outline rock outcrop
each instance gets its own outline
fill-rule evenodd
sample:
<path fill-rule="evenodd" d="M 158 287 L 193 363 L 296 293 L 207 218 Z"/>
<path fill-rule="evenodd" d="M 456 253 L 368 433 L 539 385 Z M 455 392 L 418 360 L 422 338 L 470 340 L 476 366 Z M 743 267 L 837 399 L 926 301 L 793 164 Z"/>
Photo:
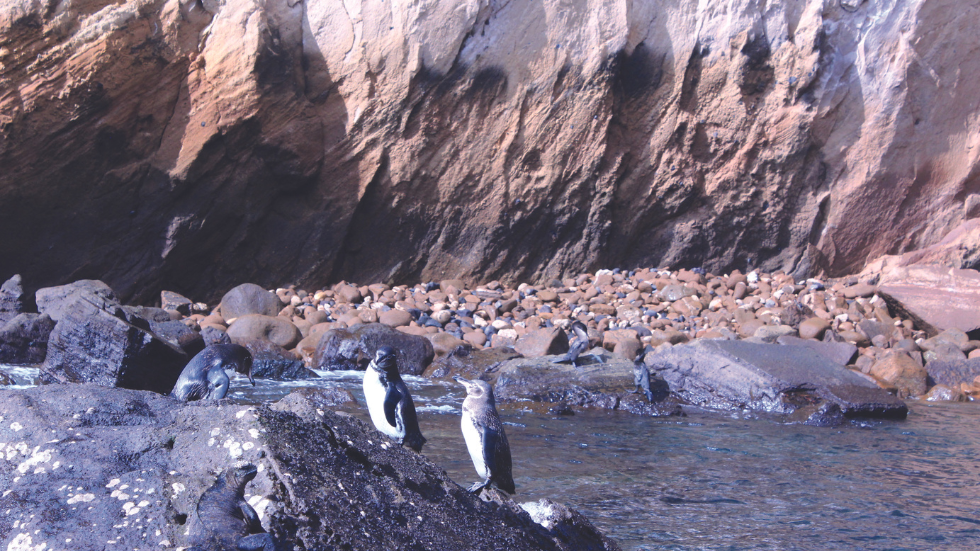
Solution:
<path fill-rule="evenodd" d="M 514 503 L 484 502 L 450 480 L 443 470 L 423 457 L 392 443 L 359 420 L 320 409 L 321 400 L 310 403 L 304 394 L 288 397 L 278 407 L 184 404 L 153 393 L 85 385 L 51 385 L 20 391 L 0 390 L 0 473 L 2 524 L 0 546 L 5 549 L 61 549 L 67 541 L 73 549 L 125 548 L 129 549 L 184 548 L 198 535 L 192 521 L 201 496 L 215 481 L 215 475 L 248 463 L 256 467 L 255 478 L 245 487 L 244 498 L 256 511 L 264 528 L 286 549 L 438 549 L 446 551 L 480 549 L 549 550 L 618 550 L 578 513 L 552 504 L 544 515 L 540 504 L 530 507 L 533 517 Z"/>
<path fill-rule="evenodd" d="M 102 277 L 127 301 L 150 302 L 163 287 L 209 301 L 245 276 L 266 287 L 282 282 L 385 281 L 511 278 L 538 280 L 604 265 L 702 265 L 717 272 L 753 266 L 801 275 L 822 270 L 834 276 L 861 268 L 866 259 L 941 243 L 947 230 L 978 215 L 978 110 L 971 84 L 979 73 L 977 6 L 931 2 L 793 1 L 660 5 L 611 0 L 590 3 L 466 0 L 397 3 L 369 0 L 352 5 L 336 1 L 163 0 L 47 2 L 8 0 L 0 7 L 0 256 L 5 270 L 17 270 L 37 286 L 85 277 Z"/>

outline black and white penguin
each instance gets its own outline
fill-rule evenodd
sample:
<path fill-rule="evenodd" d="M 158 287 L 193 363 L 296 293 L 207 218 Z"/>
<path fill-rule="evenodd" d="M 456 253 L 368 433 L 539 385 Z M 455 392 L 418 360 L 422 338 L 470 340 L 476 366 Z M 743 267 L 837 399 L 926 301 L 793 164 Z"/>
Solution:
<path fill-rule="evenodd" d="M 231 381 L 224 369 L 233 369 L 238 373 L 246 375 L 254 387 L 255 383 L 252 372 L 253 359 L 251 354 L 245 347 L 234 344 L 216 344 L 207 347 L 191 359 L 181 373 L 170 395 L 182 401 L 209 400 L 219 400 L 226 396 Z"/>
<path fill-rule="evenodd" d="M 634 361 L 634 381 L 636 389 L 632 393 L 644 392 L 649 402 L 653 403 L 653 394 L 651 390 L 650 383 L 649 371 L 645 363 L 645 357 L 650 349 L 646 348 L 639 351 Z"/>
<path fill-rule="evenodd" d="M 578 357 L 589 348 L 589 340 L 587 328 L 581 321 L 575 321 L 572 325 L 572 331 L 577 339 L 572 343 L 568 352 L 561 356 L 552 360 L 552 363 L 566 363 L 571 362 L 573 366 L 578 367 Z"/>
<path fill-rule="evenodd" d="M 395 350 L 388 346 L 382 346 L 377 351 L 374 358 L 366 368 L 363 383 L 364 395 L 372 421 L 378 430 L 419 453 L 426 442 L 420 431 L 413 400 L 398 371 Z"/>
<path fill-rule="evenodd" d="M 466 388 L 467 394 L 462 406 L 462 414 L 461 429 L 477 474 L 485 480 L 476 483 L 468 490 L 477 493 L 492 484 L 511 494 L 515 493 L 515 486 L 512 475 L 512 460 L 508 442 L 496 408 L 492 389 L 487 382 L 480 380 L 468 380 L 457 376 L 452 377 Z"/>

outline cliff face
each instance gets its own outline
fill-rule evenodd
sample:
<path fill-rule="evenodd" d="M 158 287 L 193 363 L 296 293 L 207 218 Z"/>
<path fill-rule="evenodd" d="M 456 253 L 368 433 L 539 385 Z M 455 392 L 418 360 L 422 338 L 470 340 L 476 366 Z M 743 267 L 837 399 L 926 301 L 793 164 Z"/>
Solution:
<path fill-rule="evenodd" d="M 598 267 L 641 265 L 702 266 L 714 270 L 752 267 L 834 275 L 859 270 L 870 257 L 933 245 L 975 209 L 980 186 L 977 77 L 980 73 L 979 6 L 944 1 L 632 2 L 623 0 L 389 1 L 379 0 L 6 0 L 0 14 L 0 279 L 20 271 L 35 286 L 88 277 L 105 280 L 127 300 L 148 300 L 162 286 L 205 299 L 245 279 L 265 284 L 444 278 L 542 278 Z"/>

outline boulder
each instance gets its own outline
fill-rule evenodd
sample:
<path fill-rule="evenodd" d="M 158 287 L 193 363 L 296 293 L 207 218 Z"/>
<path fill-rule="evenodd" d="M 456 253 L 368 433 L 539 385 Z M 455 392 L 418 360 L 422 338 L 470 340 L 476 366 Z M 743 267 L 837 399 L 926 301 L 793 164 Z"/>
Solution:
<path fill-rule="evenodd" d="M 930 386 L 937 385 L 943 385 L 952 388 L 959 388 L 961 383 L 974 381 L 980 374 L 980 358 L 975 359 L 945 360 L 937 360 L 927 363 L 925 367 L 927 374 L 927 384 Z"/>
<path fill-rule="evenodd" d="M 323 334 L 318 342 L 313 360 L 313 368 L 319 370 L 343 370 L 364 369 L 380 346 L 390 346 L 396 350 L 399 370 L 401 374 L 420 375 L 433 360 L 434 350 L 428 338 L 407 334 L 380 323 L 363 324 L 347 329 L 333 329 Z"/>
<path fill-rule="evenodd" d="M 932 337 L 946 329 L 955 328 L 968 333 L 980 328 L 980 282 L 980 272 L 973 270 L 950 268 L 938 265 L 913 265 L 892 269 L 882 274 L 878 292 L 894 313 L 903 318 L 912 319 L 916 326 Z"/>
<path fill-rule="evenodd" d="M 892 387 L 896 388 L 900 398 L 924 395 L 927 388 L 927 370 L 907 354 L 899 352 L 892 352 L 877 358 L 870 368 L 870 374 Z"/>
<path fill-rule="evenodd" d="M 781 323 L 798 329 L 802 333 L 803 329 L 800 325 L 805 321 L 814 318 L 814 313 L 812 309 L 798 301 L 794 300 L 784 308 L 784 311 L 779 315 Z"/>
<path fill-rule="evenodd" d="M 803 405 L 823 401 L 836 403 L 847 417 L 876 417 L 905 419 L 908 410 L 903 402 L 860 376 L 802 346 L 761 344 L 726 340 L 699 340 L 687 345 L 675 346 L 646 357 L 668 383 L 672 391 L 692 404 L 721 409 L 746 409 L 782 413 L 792 413 Z"/>
<path fill-rule="evenodd" d="M 203 340 L 204 340 L 205 346 L 209 346 L 213 344 L 232 344 L 231 338 L 228 336 L 226 331 L 216 326 L 203 326 L 200 333 Z"/>
<path fill-rule="evenodd" d="M 93 306 L 105 309 L 119 306 L 119 302 L 114 292 L 107 284 L 97 280 L 80 280 L 73 283 L 59 286 L 39 289 L 36 293 L 36 301 L 39 313 L 46 313 L 56 322 L 61 320 L 68 312 L 80 308 L 87 309 Z"/>
<path fill-rule="evenodd" d="M 152 334 L 147 321 L 134 316 L 126 317 L 122 309 L 116 308 L 112 314 L 83 301 L 65 312 L 50 334 L 45 359 L 41 367 L 41 377 L 44 382 L 94 383 L 102 386 L 146 390 L 167 394 L 172 390 L 181 371 L 190 358 L 177 346 Z"/>
<path fill-rule="evenodd" d="M 165 310 L 171 310 L 176 311 L 186 316 L 191 314 L 193 303 L 191 300 L 178 293 L 170 291 L 164 290 L 161 293 L 161 308 Z"/>
<path fill-rule="evenodd" d="M 13 318 L 0 328 L 0 363 L 5 364 L 32 365 L 42 363 L 46 355 L 49 336 L 56 323 L 46 314 L 36 314 L 22 313 Z"/>
<path fill-rule="evenodd" d="M 569 342 L 567 334 L 558 327 L 543 327 L 521 336 L 514 345 L 514 349 L 520 354 L 526 357 L 538 357 L 548 355 L 559 355 L 568 352 L 569 348 Z"/>
<path fill-rule="evenodd" d="M 224 320 L 233 320 L 244 315 L 255 314 L 274 317 L 278 315 L 281 309 L 285 306 L 276 294 L 252 283 L 244 283 L 231 289 L 222 297 L 219 307 L 220 313 Z"/>
<path fill-rule="evenodd" d="M 791 336 L 796 336 L 797 331 L 788 325 L 764 325 L 759 327 L 758 327 L 752 336 L 762 342 L 769 343 L 775 343 L 780 337 Z"/>
<path fill-rule="evenodd" d="M 238 343 L 256 339 L 267 340 L 285 348 L 292 348 L 301 340 L 302 336 L 298 328 L 286 318 L 277 316 L 269 316 L 257 314 L 246 314 L 236 319 L 228 329 L 227 333 L 234 343 Z"/>
<path fill-rule="evenodd" d="M 509 360 L 521 357 L 521 354 L 512 349 L 504 348 L 489 348 L 477 350 L 461 348 L 457 348 L 446 357 L 435 360 L 424 371 L 423 376 L 431 378 L 449 378 L 456 375 L 469 379 L 483 379 L 494 383 L 500 365 Z"/>
<path fill-rule="evenodd" d="M 319 377 L 316 373 L 306 367 L 297 355 L 268 340 L 254 339 L 236 343 L 248 349 L 253 359 L 253 377 L 257 379 L 286 380 L 294 380 L 313 379 Z"/>
<path fill-rule="evenodd" d="M 851 343 L 843 342 L 828 341 L 828 342 L 805 339 L 788 335 L 779 337 L 776 341 L 778 344 L 805 347 L 818 354 L 839 365 L 844 366 L 851 363 L 858 351 L 857 347 Z"/>
<path fill-rule="evenodd" d="M 405 310 L 393 309 L 379 313 L 379 319 L 380 323 L 394 327 L 408 326 L 413 320 L 412 315 Z"/>
<path fill-rule="evenodd" d="M 464 340 L 460 339 L 449 333 L 443 332 L 438 332 L 427 335 L 427 337 L 432 345 L 434 353 L 434 358 L 443 358 L 459 347 L 472 348 L 472 345 Z"/>
<path fill-rule="evenodd" d="M 927 401 L 933 402 L 938 401 L 961 402 L 969 401 L 969 398 L 957 388 L 951 388 L 944 385 L 936 385 L 930 389 L 924 398 Z"/>
<path fill-rule="evenodd" d="M 0 327 L 3 327 L 7 322 L 23 312 L 23 298 L 22 279 L 19 274 L 15 274 L 0 286 Z"/>
<path fill-rule="evenodd" d="M 798 332 L 801 339 L 814 339 L 818 340 L 822 339 L 824 334 L 832 325 L 828 321 L 818 317 L 812 317 L 805 320 L 799 324 Z"/>
<path fill-rule="evenodd" d="M 278 540 L 280 549 L 433 549 L 459 551 L 474 549 L 543 550 L 615 550 L 614 542 L 596 548 L 592 542 L 606 541 L 582 519 L 545 529 L 515 503 L 496 494 L 497 503 L 485 502 L 452 481 L 441 468 L 421 455 L 391 443 L 365 422 L 332 412 L 333 397 L 311 391 L 289 396 L 273 406 L 185 403 L 151 393 L 84 385 L 51 385 L 0 393 L 0 442 L 11 443 L 0 466 L 0 510 L 5 511 L 0 549 L 63 549 L 68 539 L 72 549 L 104 549 L 108 540 L 120 549 L 185 548 L 201 535 L 195 511 L 203 493 L 215 483 L 215 475 L 245 463 L 256 465 L 257 475 L 245 488 L 245 496 L 256 511 L 264 529 Z"/>
<path fill-rule="evenodd" d="M 186 354 L 188 358 L 192 358 L 205 348 L 206 344 L 202 333 L 194 330 L 181 321 L 167 321 L 160 322 L 149 321 L 150 330 L 158 337 L 166 339 L 180 347 Z"/>
<path fill-rule="evenodd" d="M 518 358 L 507 361 L 498 366 L 494 394 L 499 402 L 524 400 L 609 409 L 623 409 L 656 416 L 677 415 L 681 413 L 679 404 L 669 396 L 667 384 L 655 374 L 651 372 L 651 387 L 658 400 L 641 410 L 624 407 L 627 403 L 646 403 L 646 399 L 633 394 L 634 387 L 633 362 L 603 354 L 601 362 L 584 363 L 576 367 L 570 364 L 554 363 L 555 355 L 536 358 Z M 602 354 L 603 349 L 593 349 L 589 354 Z"/>

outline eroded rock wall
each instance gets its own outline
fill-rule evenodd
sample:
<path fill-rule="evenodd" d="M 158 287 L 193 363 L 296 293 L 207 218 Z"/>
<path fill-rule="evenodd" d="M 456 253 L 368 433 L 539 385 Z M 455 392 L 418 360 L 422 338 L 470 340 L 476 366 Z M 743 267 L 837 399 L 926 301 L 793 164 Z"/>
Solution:
<path fill-rule="evenodd" d="M 0 279 L 18 271 L 35 286 L 88 277 L 106 280 L 127 300 L 149 299 L 161 286 L 209 299 L 245 278 L 266 285 L 455 277 L 479 280 L 549 277 L 601 266 L 701 265 L 713 270 L 750 267 L 835 275 L 860 269 L 868 258 L 932 245 L 968 216 L 964 206 L 978 189 L 978 100 L 970 85 L 980 73 L 977 3 L 944 1 L 634 2 L 623 0 L 396 2 L 377 0 L 132 0 L 10 0 L 0 10 Z"/>

